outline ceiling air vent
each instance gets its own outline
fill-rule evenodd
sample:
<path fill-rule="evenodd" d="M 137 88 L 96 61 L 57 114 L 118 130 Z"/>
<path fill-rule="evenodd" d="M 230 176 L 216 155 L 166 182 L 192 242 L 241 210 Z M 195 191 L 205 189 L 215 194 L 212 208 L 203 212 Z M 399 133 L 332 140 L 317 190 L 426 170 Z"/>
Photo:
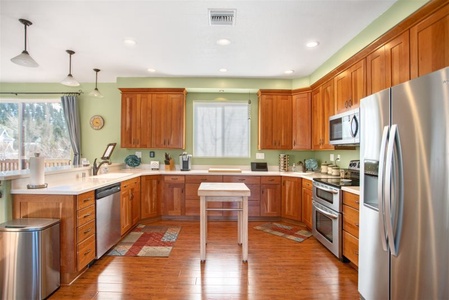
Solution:
<path fill-rule="evenodd" d="M 235 20 L 236 10 L 234 9 L 209 9 L 209 24 L 212 25 L 227 25 L 231 26 L 235 25 Z"/>

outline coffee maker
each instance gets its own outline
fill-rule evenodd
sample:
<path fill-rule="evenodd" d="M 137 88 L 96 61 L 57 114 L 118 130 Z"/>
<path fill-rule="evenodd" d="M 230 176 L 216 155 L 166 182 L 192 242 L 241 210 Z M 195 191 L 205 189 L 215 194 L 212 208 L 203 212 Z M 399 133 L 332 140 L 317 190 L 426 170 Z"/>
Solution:
<path fill-rule="evenodd" d="M 183 153 L 179 155 L 180 166 L 180 170 L 183 171 L 190 171 L 191 169 L 191 162 L 192 156 L 191 154 L 187 154 L 187 152 L 183 152 Z"/>

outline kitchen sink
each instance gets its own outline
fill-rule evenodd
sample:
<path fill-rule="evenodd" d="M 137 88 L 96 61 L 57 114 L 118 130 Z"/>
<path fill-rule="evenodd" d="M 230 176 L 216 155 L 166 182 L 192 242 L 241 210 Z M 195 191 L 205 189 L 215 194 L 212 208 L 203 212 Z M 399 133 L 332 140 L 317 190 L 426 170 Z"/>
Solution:
<path fill-rule="evenodd" d="M 115 179 L 132 175 L 133 174 L 127 173 L 103 173 L 105 174 L 101 174 L 93 176 L 92 177 L 92 178 L 107 179 Z"/>

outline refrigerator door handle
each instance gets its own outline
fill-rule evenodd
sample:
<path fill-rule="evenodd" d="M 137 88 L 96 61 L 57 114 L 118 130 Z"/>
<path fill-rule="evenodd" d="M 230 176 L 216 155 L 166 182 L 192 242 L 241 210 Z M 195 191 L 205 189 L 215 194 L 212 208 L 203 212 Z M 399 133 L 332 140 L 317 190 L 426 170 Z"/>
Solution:
<path fill-rule="evenodd" d="M 388 241 L 389 247 L 392 255 L 397 256 L 398 254 L 402 220 L 403 188 L 402 152 L 398 128 L 396 124 L 391 126 L 387 155 L 385 189 L 387 192 L 385 196 L 385 217 Z M 394 179 L 394 195 L 392 195 L 391 186 Z"/>
<path fill-rule="evenodd" d="M 385 215 L 384 190 L 384 177 L 385 173 L 384 169 L 385 161 L 385 156 L 387 143 L 389 132 L 389 127 L 385 126 L 383 130 L 382 138 L 381 143 L 379 164 L 378 177 L 378 194 L 379 214 L 380 220 L 379 224 L 380 228 L 381 238 L 382 247 L 384 251 L 388 251 L 387 244 L 387 235 L 385 225 L 385 218 L 384 213 Z"/>

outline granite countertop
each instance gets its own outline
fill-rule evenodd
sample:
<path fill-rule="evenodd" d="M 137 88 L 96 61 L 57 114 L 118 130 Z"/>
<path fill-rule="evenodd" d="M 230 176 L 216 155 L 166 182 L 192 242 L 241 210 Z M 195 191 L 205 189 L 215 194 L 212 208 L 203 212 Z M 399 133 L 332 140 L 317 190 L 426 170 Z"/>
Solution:
<path fill-rule="evenodd" d="M 240 172 L 210 172 L 207 170 L 201 170 L 181 171 L 179 170 L 173 171 L 142 169 L 122 169 L 118 171 L 97 175 L 99 176 L 90 176 L 69 180 L 63 180 L 48 185 L 47 188 L 38 189 L 16 188 L 11 188 L 11 194 L 50 194 L 73 195 L 77 195 L 94 190 L 98 188 L 117 183 L 140 176 L 151 175 L 187 175 L 206 175 L 259 176 L 284 176 L 302 178 L 309 180 L 313 180 L 313 178 L 321 178 L 330 177 L 337 178 L 339 177 L 315 172 L 288 172 L 270 171 L 258 172 L 243 170 Z M 357 194 L 358 190 L 354 187 L 350 188 L 346 187 L 343 189 Z"/>

